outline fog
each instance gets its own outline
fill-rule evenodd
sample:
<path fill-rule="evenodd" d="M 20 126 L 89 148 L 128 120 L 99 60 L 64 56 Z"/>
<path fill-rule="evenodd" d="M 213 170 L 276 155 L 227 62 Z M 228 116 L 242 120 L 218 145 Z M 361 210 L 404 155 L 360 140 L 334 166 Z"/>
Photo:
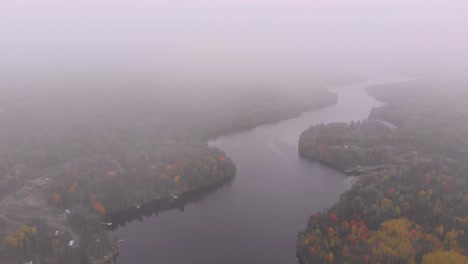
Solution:
<path fill-rule="evenodd" d="M 468 66 L 468 9 L 465 1 L 402 1 L 300 1 L 270 0 L 248 1 L 244 0 L 228 1 L 203 0 L 199 1 L 132 1 L 110 0 L 58 1 L 54 0 L 34 1 L 3 1 L 0 5 L 0 31 L 2 35 L 0 72 L 8 87 L 38 88 L 38 81 L 67 82 L 60 87 L 86 88 L 103 86 L 103 82 L 112 86 L 123 81 L 132 89 L 143 86 L 194 89 L 208 88 L 227 89 L 278 87 L 299 85 L 308 86 L 313 81 L 352 74 L 370 75 L 376 72 L 395 71 L 417 74 L 435 73 L 456 75 Z M 75 82 L 84 80 L 88 81 L 81 86 Z"/>
<path fill-rule="evenodd" d="M 468 0 L 166 0 L 4 0 L 0 2 L 0 254 L 0 263 L 110 263 L 112 257 L 115 263 L 271 263 L 431 263 L 468 263 L 468 108 L 466 102 L 468 95 Z"/>
<path fill-rule="evenodd" d="M 20 0 L 0 3 L 2 41 L 0 52 L 0 89 L 1 93 L 0 106 L 2 112 L 9 111 L 11 119 L 17 122 L 38 119 L 63 120 L 67 115 L 74 116 L 88 115 L 82 109 L 92 109 L 90 116 L 99 111 L 116 116 L 119 110 L 133 117 L 151 115 L 158 112 L 172 123 L 196 123 L 199 118 L 222 120 L 228 125 L 236 123 L 235 118 L 258 114 L 284 117 L 332 100 L 330 95 L 324 96 L 322 88 L 365 80 L 383 73 L 392 73 L 413 76 L 442 76 L 454 80 L 461 79 L 468 64 L 468 14 L 463 1 L 351 1 L 223 1 L 204 0 L 200 1 L 91 1 L 87 0 L 76 2 L 48 0 L 34 2 Z M 13 109 L 34 112 L 38 109 L 49 109 L 38 117 L 33 117 L 38 113 L 28 113 L 15 117 Z M 67 105 L 58 112 L 52 105 Z M 64 117 L 55 117 L 60 112 Z M 228 116 L 234 120 L 225 121 Z"/>

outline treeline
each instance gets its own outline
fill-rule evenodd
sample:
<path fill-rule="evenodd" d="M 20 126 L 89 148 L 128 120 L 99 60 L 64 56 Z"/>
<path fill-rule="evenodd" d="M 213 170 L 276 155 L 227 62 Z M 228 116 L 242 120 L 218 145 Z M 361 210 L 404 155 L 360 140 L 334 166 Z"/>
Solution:
<path fill-rule="evenodd" d="M 68 230 L 57 229 L 63 231 L 60 236 L 52 235 L 56 230 L 45 221 L 40 225 L 31 225 L 30 229 L 21 226 L 19 231 L 10 231 L 13 227 L 7 224 L 2 225 L 1 231 L 3 242 L 0 247 L 0 260 L 23 261 L 35 260 L 39 263 L 89 263 L 98 258 L 102 258 L 115 252 L 115 242 L 110 239 L 102 222 L 106 215 L 137 206 L 159 199 L 180 195 L 186 192 L 216 184 L 233 177 L 236 171 L 234 163 L 220 150 L 198 141 L 173 142 L 154 142 L 123 154 L 115 160 L 109 157 L 89 156 L 74 162 L 67 163 L 65 170 L 51 178 L 42 191 L 52 209 L 51 217 L 62 214 L 62 223 L 68 225 L 75 234 L 75 248 L 67 245 L 72 239 Z M 23 230 L 35 230 L 26 234 Z M 46 232 L 45 236 L 38 235 Z"/>
<path fill-rule="evenodd" d="M 337 101 L 336 94 L 323 90 L 314 90 L 306 96 L 298 94 L 285 96 L 276 92 L 259 94 L 235 92 L 222 94 L 215 91 L 203 94 L 188 90 L 184 93 L 143 88 L 130 89 L 102 89 L 72 90 L 66 89 L 44 90 L 40 93 L 33 95 L 24 94 L 9 101 L 3 98 L 0 115 L 0 145 L 0 199 L 20 189 L 29 180 L 53 174 L 40 192 L 44 195 L 53 218 L 69 209 L 70 213 L 63 224 L 71 228 L 80 238 L 80 260 L 101 257 L 111 252 L 113 243 L 105 234 L 105 226 L 100 223 L 104 216 L 155 200 L 161 199 L 218 183 L 233 176 L 236 169 L 231 159 L 218 149 L 207 146 L 203 140 L 209 137 L 291 117 L 309 109 L 324 107 Z M 30 253 L 11 250 L 5 242 L 0 250 L 11 252 L 8 256 L 0 254 L 0 262 L 12 259 L 27 261 Z M 0 226 L 0 234 L 4 241 L 11 230 L 17 227 L 8 222 Z M 60 241 L 60 247 L 66 247 L 68 241 Z M 53 263 L 68 263 L 60 260 Z"/>
<path fill-rule="evenodd" d="M 209 137 L 252 127 L 259 124 L 277 121 L 296 115 L 306 110 L 323 107 L 335 103 L 337 99 L 335 94 L 324 90 L 315 89 L 307 95 L 287 95 L 277 92 L 259 94 L 235 93 L 218 94 L 176 93 L 151 89 L 143 89 L 128 91 L 124 89 L 98 90 L 94 92 L 90 90 L 84 92 L 76 91 L 47 93 L 17 98 L 12 102 L 3 102 L 2 106 L 0 134 L 0 195 L 15 191 L 29 179 L 34 179 L 58 169 L 66 163 L 73 162 L 88 156 L 118 157 L 121 153 L 136 146 L 153 142 L 174 140 L 179 141 L 205 139 Z"/>
<path fill-rule="evenodd" d="M 29 262 L 36 263 L 52 264 L 59 263 L 76 264 L 89 263 L 90 260 L 88 256 L 82 252 L 82 248 L 69 246 L 69 241 L 73 240 L 68 232 L 60 232 L 48 225 L 47 221 L 39 219 L 33 219 L 7 232 L 1 244 L 0 251 L 0 258 L 3 263 L 25 263 Z"/>
<path fill-rule="evenodd" d="M 468 110 L 454 94 L 444 94 L 432 87 L 423 90 L 420 82 L 406 84 L 372 87 L 368 92 L 390 104 L 373 110 L 370 119 L 379 119 L 396 124 L 399 128 L 390 128 L 371 120 L 349 124 L 337 124 L 313 126 L 303 133 L 299 141 L 299 152 L 304 157 L 322 160 L 338 168 L 345 169 L 357 166 L 375 165 L 381 169 L 369 175 L 362 176 L 352 188 L 341 196 L 339 202 L 323 212 L 318 212 L 310 217 L 306 229 L 299 234 L 297 245 L 299 259 L 306 263 L 468 263 L 468 170 L 466 166 L 465 144 L 467 140 Z"/>
<path fill-rule="evenodd" d="M 48 187 L 46 192 L 50 194 L 49 202 L 52 206 L 62 210 L 80 208 L 86 208 L 99 215 L 111 214 L 155 200 L 178 195 L 188 191 L 220 182 L 234 176 L 236 169 L 231 159 L 220 150 L 213 147 L 209 147 L 206 143 L 187 141 L 186 142 L 154 143 L 138 150 L 126 153 L 118 159 L 111 160 L 95 157 L 68 165 L 67 170 L 60 176 L 60 180 L 52 182 Z"/>
<path fill-rule="evenodd" d="M 0 260 L 4 263 L 29 263 L 54 264 L 58 263 L 71 264 L 83 264 L 94 263 L 94 261 L 105 260 L 99 263 L 107 263 L 113 253 L 117 252 L 115 241 L 111 240 L 108 236 L 106 231 L 99 222 L 95 218 L 78 213 L 73 213 L 67 217 L 71 225 L 77 229 L 78 237 L 71 235 L 69 231 L 58 228 L 53 224 L 44 219 L 32 219 L 17 227 L 6 231 L 3 240 L 0 244 Z"/>
<path fill-rule="evenodd" d="M 468 217 L 467 213 L 468 201 L 468 171 L 451 163 L 441 162 L 432 162 L 397 169 L 368 176 L 363 176 L 353 188 L 342 195 L 338 203 L 323 212 L 317 212 L 309 219 L 306 229 L 299 234 L 297 247 L 299 255 L 306 263 L 429 263 L 440 254 L 447 255 L 444 263 L 468 263 Z M 454 258 L 459 261 L 448 262 Z"/>
<path fill-rule="evenodd" d="M 457 83 L 450 83 L 431 80 L 421 80 L 408 83 L 374 86 L 367 89 L 369 93 L 378 99 L 390 103 L 382 107 L 373 109 L 371 113 L 370 118 L 386 120 L 396 125 L 404 132 L 406 137 L 411 137 L 413 145 L 424 152 L 460 160 L 468 161 L 468 116 L 468 112 L 465 100 L 468 95 L 466 88 L 468 85 Z"/>
<path fill-rule="evenodd" d="M 403 137 L 395 130 L 389 128 L 379 122 L 363 120 L 349 124 L 343 123 L 335 123 L 327 125 L 318 125 L 312 126 L 302 133 L 299 139 L 299 154 L 303 157 L 322 161 L 339 169 L 344 170 L 348 170 L 358 166 L 366 166 L 379 165 L 385 163 L 395 163 L 402 160 L 404 156 L 405 150 L 409 146 L 406 144 L 401 144 Z"/>

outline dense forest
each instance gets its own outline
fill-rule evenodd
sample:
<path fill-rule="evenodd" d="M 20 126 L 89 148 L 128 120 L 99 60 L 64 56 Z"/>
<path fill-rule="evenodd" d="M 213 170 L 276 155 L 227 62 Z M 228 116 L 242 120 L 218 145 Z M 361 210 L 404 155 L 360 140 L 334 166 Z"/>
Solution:
<path fill-rule="evenodd" d="M 149 202 L 160 200 L 170 202 L 186 193 L 225 182 L 236 174 L 235 163 L 221 150 L 207 145 L 204 140 L 210 137 L 294 116 L 306 110 L 327 106 L 337 101 L 336 95 L 325 90 L 313 89 L 307 93 L 307 99 L 298 93 L 286 95 L 277 91 L 266 93 L 198 94 L 193 91 L 180 92 L 142 88 L 131 92 L 118 86 L 113 89 L 80 90 L 48 89 L 38 89 L 34 92 L 10 94 L 0 100 L 0 120 L 3 124 L 0 128 L 0 202 L 0 263 L 30 262 L 39 263 L 106 263 L 117 251 L 115 239 L 108 237 L 104 220 L 114 213 L 131 208 L 138 208 Z"/>
<path fill-rule="evenodd" d="M 467 109 L 462 107 L 460 95 L 448 94 L 442 95 L 435 89 L 422 90 L 426 82 L 418 81 L 412 83 L 371 87 L 368 92 L 389 104 L 373 110 L 369 120 L 350 124 L 336 124 L 312 126 L 302 134 L 299 143 L 299 152 L 304 157 L 322 161 L 341 169 L 373 167 L 366 175 L 360 177 L 350 190 L 344 193 L 336 204 L 324 211 L 315 213 L 309 220 L 306 229 L 299 234 L 297 245 L 298 255 L 303 263 L 468 263 L 468 171 L 466 164 L 465 145 L 468 133 L 464 130 L 468 126 Z M 398 128 L 392 128 L 375 121 L 376 119 L 395 123 Z M 435 108 L 434 104 L 443 105 L 443 108 Z"/>
<path fill-rule="evenodd" d="M 232 161 L 219 149 L 209 147 L 202 143 L 196 144 L 189 142 L 179 142 L 171 144 L 167 143 L 159 146 L 150 145 L 139 152 L 128 153 L 118 160 L 112 161 L 99 159 L 98 157 L 71 164 L 64 174 L 62 179 L 47 186 L 46 192 L 51 194 L 49 201 L 52 206 L 65 210 L 67 208 L 85 207 L 99 214 L 114 213 L 161 198 L 176 196 L 188 191 L 212 184 L 234 176 L 236 170 Z"/>
<path fill-rule="evenodd" d="M 53 228 L 43 219 L 32 219 L 6 233 L 1 250 L 2 258 L 2 263 L 18 263 L 18 256 L 22 256 L 23 262 L 19 263 L 24 263 L 25 259 L 34 263 L 72 263 L 74 264 L 85 263 L 91 260 L 85 256 L 92 256 L 93 252 L 81 252 L 84 248 L 78 248 L 69 246 L 69 242 L 74 238 L 67 232 L 59 231 Z M 102 245 L 94 250 L 96 251 L 105 249 Z M 100 230 L 86 229 L 92 232 Z M 99 253 L 108 253 L 107 249 Z M 108 246 L 112 247 L 109 243 Z"/>
<path fill-rule="evenodd" d="M 465 263 L 468 257 L 461 257 L 468 254 L 467 247 L 468 240 L 464 234 L 468 231 L 468 221 L 466 209 L 468 205 L 467 182 L 468 171 L 449 164 L 430 162 L 364 176 L 352 189 L 341 196 L 340 201 L 326 211 L 316 213 L 310 218 L 306 229 L 299 235 L 298 246 L 299 253 L 306 263 L 411 263 L 430 263 L 431 253 L 436 254 L 444 253 L 455 259 L 464 259 L 465 261 L 440 263 Z"/>
<path fill-rule="evenodd" d="M 0 153 L 0 196 L 21 187 L 27 179 L 34 179 L 63 167 L 66 163 L 75 162 L 84 157 L 95 156 L 107 157 L 115 159 L 127 151 L 132 151 L 149 142 L 184 141 L 196 142 L 209 137 L 242 129 L 250 128 L 258 124 L 276 121 L 296 115 L 308 109 L 318 108 L 335 103 L 337 99 L 335 94 L 322 90 L 314 90 L 308 93 L 307 100 L 298 95 L 287 96 L 281 93 L 242 95 L 216 95 L 216 99 L 198 94 L 166 94 L 170 92 L 153 92 L 148 89 L 130 93 L 126 90 L 110 90 L 87 91 L 71 93 L 60 92 L 32 95 L 19 95 L 1 104 L 0 120 L 3 124 L 0 128 L 0 142 L 2 146 Z"/>
<path fill-rule="evenodd" d="M 384 85 L 369 87 L 367 90 L 370 94 L 383 101 L 390 104 L 372 110 L 370 117 L 372 119 L 381 119 L 386 120 L 396 125 L 405 136 L 410 139 L 409 143 L 421 150 L 429 154 L 438 155 L 460 160 L 468 160 L 468 117 L 468 113 L 465 100 L 468 95 L 465 84 L 453 82 L 436 80 L 421 80 L 390 86 Z M 448 86 L 448 90 L 443 88 Z"/>
<path fill-rule="evenodd" d="M 301 134 L 299 141 L 299 154 L 303 157 L 321 161 L 341 170 L 349 170 L 359 166 L 373 166 L 385 163 L 395 163 L 404 158 L 406 152 L 403 150 L 408 145 L 400 144 L 402 139 L 398 134 L 396 130 L 389 128 L 378 122 L 368 121 L 364 121 L 352 122 L 351 124 L 341 123 L 335 123 L 327 125 L 320 125 L 312 126 Z"/>

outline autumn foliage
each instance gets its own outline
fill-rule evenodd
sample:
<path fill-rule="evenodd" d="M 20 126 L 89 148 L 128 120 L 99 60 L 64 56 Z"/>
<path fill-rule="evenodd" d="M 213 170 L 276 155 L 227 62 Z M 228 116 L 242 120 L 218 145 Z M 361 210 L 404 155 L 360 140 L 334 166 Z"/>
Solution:
<path fill-rule="evenodd" d="M 297 243 L 298 255 L 307 263 L 408 263 L 467 263 L 468 245 L 468 166 L 456 157 L 446 158 L 442 155 L 450 152 L 433 152 L 442 145 L 437 139 L 449 134 L 443 129 L 429 142 L 429 131 L 416 129 L 408 130 L 404 127 L 393 129 L 374 121 L 366 120 L 350 124 L 340 123 L 312 126 L 303 132 L 299 140 L 299 153 L 304 157 L 325 162 L 345 171 L 371 169 L 369 173 L 360 177 L 353 187 L 342 195 L 337 203 L 323 212 L 317 212 L 311 217 L 305 230 L 299 234 Z M 419 116 L 419 111 L 407 116 L 400 116 L 401 119 L 411 119 L 410 127 L 423 119 L 430 124 L 434 115 Z M 447 150 L 463 150 L 463 153 L 457 152 L 460 156 L 467 154 L 466 144 L 442 149 Z M 445 138 L 445 143 L 454 144 L 455 139 Z"/>
<path fill-rule="evenodd" d="M 459 176 L 449 180 L 447 174 L 451 172 L 448 166 L 443 166 L 444 172 L 427 165 L 421 166 L 413 166 L 412 169 L 400 175 L 398 171 L 390 171 L 385 174 L 376 174 L 362 177 L 358 183 L 349 191 L 343 194 L 339 202 L 323 213 L 316 213 L 310 218 L 306 229 L 298 236 L 298 252 L 311 263 L 331 263 L 332 259 L 337 263 L 466 263 L 468 262 L 437 262 L 444 257 L 458 261 L 465 260 L 468 250 L 468 240 L 466 235 L 468 231 L 468 222 L 466 193 L 468 189 L 468 171 L 460 171 Z M 440 181 L 427 181 L 426 173 L 428 169 L 433 175 L 440 175 Z M 444 190 L 450 181 L 452 190 L 448 195 Z"/>
<path fill-rule="evenodd" d="M 67 209 L 71 210 L 77 206 L 88 208 L 90 212 L 96 213 L 102 216 L 135 207 L 152 201 L 177 195 L 220 182 L 230 177 L 234 176 L 236 169 L 231 159 L 218 149 L 210 147 L 204 144 L 186 144 L 168 143 L 153 147 L 142 146 L 138 151 L 130 151 L 117 160 L 96 159 L 81 161 L 69 166 L 74 168 L 74 173 L 65 175 L 60 181 L 54 181 L 48 187 L 51 194 L 57 194 L 57 197 L 51 199 L 51 205 L 62 210 Z"/>
<path fill-rule="evenodd" d="M 52 195 L 52 200 L 54 203 L 58 203 L 60 200 L 60 195 L 59 195 L 55 193 L 55 194 Z"/>
<path fill-rule="evenodd" d="M 437 251 L 428 254 L 423 257 L 422 264 L 439 264 L 443 263 L 450 264 L 455 264 L 468 263 L 468 257 L 461 254 L 452 250 L 448 251 L 437 250 Z"/>
<path fill-rule="evenodd" d="M 106 209 L 105 208 L 101 203 L 97 202 L 95 203 L 94 203 L 93 207 L 99 214 L 104 215 L 106 213 Z"/>
<path fill-rule="evenodd" d="M 69 187 L 67 191 L 69 193 L 75 193 L 77 188 L 78 188 L 78 184 L 76 181 L 72 183 Z"/>
<path fill-rule="evenodd" d="M 4 240 L 9 246 L 13 248 L 17 248 L 21 246 L 25 240 L 32 239 L 37 233 L 37 228 L 33 226 L 21 225 L 20 227 L 6 236 Z"/>

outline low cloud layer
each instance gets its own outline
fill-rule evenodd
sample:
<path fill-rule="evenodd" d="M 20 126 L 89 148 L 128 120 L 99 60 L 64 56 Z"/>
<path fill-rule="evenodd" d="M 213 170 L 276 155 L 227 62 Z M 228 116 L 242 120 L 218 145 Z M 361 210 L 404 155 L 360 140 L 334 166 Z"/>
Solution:
<path fill-rule="evenodd" d="M 152 1 L 142 0 L 60 1 L 54 0 L 34 1 L 18 0 L 2 2 L 0 6 L 2 41 L 0 70 L 7 79 L 38 78 L 62 74 L 66 76 L 97 76 L 120 72 L 139 80 L 176 86 L 228 83 L 227 80 L 258 85 L 269 83 L 301 83 L 309 81 L 314 75 L 344 72 L 369 72 L 387 70 L 404 70 L 412 72 L 429 72 L 457 74 L 467 67 L 468 57 L 468 9 L 465 1 L 437 1 L 433 0 L 395 1 L 303 1 L 269 0 L 249 1 L 245 0 L 227 1 L 202 0 L 198 1 Z"/>

